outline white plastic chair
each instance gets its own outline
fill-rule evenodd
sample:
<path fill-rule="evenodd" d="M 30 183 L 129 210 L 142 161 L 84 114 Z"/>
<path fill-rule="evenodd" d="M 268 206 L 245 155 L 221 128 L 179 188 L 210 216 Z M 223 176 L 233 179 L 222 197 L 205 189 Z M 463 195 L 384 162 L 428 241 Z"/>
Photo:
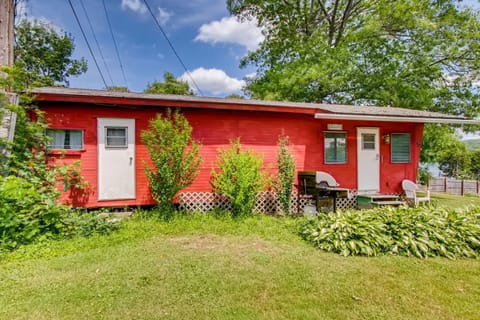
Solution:
<path fill-rule="evenodd" d="M 407 200 L 410 201 L 416 206 L 423 202 L 425 202 L 429 203 L 430 201 L 430 192 L 428 189 L 426 192 L 426 196 L 424 197 L 418 197 L 416 193 L 419 189 L 418 185 L 411 181 L 411 180 L 406 179 L 402 181 L 402 187 L 405 193 Z"/>

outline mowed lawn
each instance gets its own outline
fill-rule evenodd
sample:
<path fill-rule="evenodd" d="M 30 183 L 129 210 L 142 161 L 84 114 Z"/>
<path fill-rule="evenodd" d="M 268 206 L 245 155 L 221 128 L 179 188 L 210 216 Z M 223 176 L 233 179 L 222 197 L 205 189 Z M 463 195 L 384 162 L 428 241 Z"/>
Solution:
<path fill-rule="evenodd" d="M 136 219 L 126 222 L 120 230 L 108 236 L 99 236 L 32 245 L 0 259 L 0 319 L 480 319 L 480 260 L 467 259 L 454 261 L 443 258 L 422 260 L 414 258 L 387 256 L 373 258 L 357 257 L 344 257 L 315 249 L 297 237 L 295 219 L 258 216 L 240 220 L 196 214 L 176 218 L 168 222 Z"/>

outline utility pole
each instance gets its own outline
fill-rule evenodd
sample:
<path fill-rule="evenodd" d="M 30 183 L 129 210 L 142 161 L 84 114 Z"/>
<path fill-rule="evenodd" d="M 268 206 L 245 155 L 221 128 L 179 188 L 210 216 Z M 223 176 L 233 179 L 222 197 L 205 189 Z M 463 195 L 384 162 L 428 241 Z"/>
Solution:
<path fill-rule="evenodd" d="M 13 42 L 14 10 L 14 5 L 13 0 L 0 0 L 0 66 L 13 66 Z"/>
<path fill-rule="evenodd" d="M 13 48 L 14 34 L 13 30 L 14 26 L 14 0 L 0 0 L 0 67 L 9 67 L 13 66 Z M 16 114 L 6 109 L 1 100 L 0 103 L 0 114 L 1 118 L 0 133 L 0 138 L 12 141 L 14 135 L 16 118 Z M 10 104 L 18 104 L 18 98 L 16 94 L 11 92 L 5 92 L 2 88 L 0 95 L 4 95 L 7 97 Z M 6 75 L 1 71 L 0 77 L 6 77 Z"/>

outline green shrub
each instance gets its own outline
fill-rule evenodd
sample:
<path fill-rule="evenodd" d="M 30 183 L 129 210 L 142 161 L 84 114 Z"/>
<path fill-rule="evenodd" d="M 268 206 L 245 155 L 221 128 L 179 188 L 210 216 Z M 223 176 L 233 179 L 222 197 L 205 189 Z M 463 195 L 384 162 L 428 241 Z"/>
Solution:
<path fill-rule="evenodd" d="M 339 253 L 343 255 L 361 255 L 374 256 L 382 254 L 393 254 L 423 258 L 437 256 L 452 258 L 461 257 L 477 257 L 480 253 L 480 208 L 473 208 L 462 210 L 453 210 L 431 207 L 416 208 L 402 207 L 397 208 L 387 207 L 368 210 L 356 211 L 346 211 L 321 215 L 314 219 L 307 220 L 301 223 L 300 230 L 302 237 L 316 246 L 324 250 Z"/>
<path fill-rule="evenodd" d="M 219 150 L 217 163 L 218 171 L 212 169 L 212 184 L 214 192 L 229 198 L 232 205 L 232 214 L 234 217 L 250 215 L 255 204 L 257 195 L 264 187 L 266 183 L 266 176 L 261 170 L 263 159 L 261 155 L 255 154 L 253 150 L 242 150 L 239 138 L 232 140 L 229 147 Z"/>
<path fill-rule="evenodd" d="M 168 110 L 165 119 L 159 115 L 150 121 L 150 129 L 141 132 L 142 142 L 146 145 L 153 165 L 152 169 L 146 164 L 144 164 L 146 173 L 152 193 L 154 198 L 162 209 L 161 212 L 166 212 L 171 211 L 175 195 L 182 189 L 192 184 L 198 173 L 198 169 L 202 160 L 199 154 L 200 145 L 191 137 L 192 129 L 186 118 L 176 110 L 173 114 Z"/>
<path fill-rule="evenodd" d="M 282 204 L 283 210 L 286 214 L 290 213 L 292 190 L 294 184 L 295 174 L 295 162 L 292 154 L 289 148 L 289 138 L 283 135 L 280 137 L 277 145 L 278 149 L 277 157 L 278 175 L 276 180 L 275 187 L 280 203 Z"/>
<path fill-rule="evenodd" d="M 64 215 L 63 224 L 64 225 L 63 236 L 67 238 L 75 236 L 88 237 L 97 234 L 108 234 L 118 228 L 118 223 L 108 215 L 102 215 L 102 211 L 90 211 L 90 212 L 83 210 L 72 210 Z"/>
<path fill-rule="evenodd" d="M 0 176 L 0 248 L 9 249 L 13 249 L 19 245 L 31 242 L 39 238 L 50 238 L 62 232 L 63 225 L 62 221 L 66 208 L 55 203 L 55 196 L 52 196 L 47 193 L 38 192 L 36 185 L 22 178 L 13 176 L 4 178 Z"/>
<path fill-rule="evenodd" d="M 336 213 L 324 214 L 319 215 L 317 219 L 307 219 L 301 226 L 301 235 L 305 239 L 321 249 L 332 252 L 339 253 L 345 256 L 354 255 L 376 256 L 388 252 L 391 245 L 390 240 L 386 234 L 386 227 L 381 221 L 372 214 L 363 214 L 367 211 L 349 210 L 351 211 L 340 211 Z"/>
<path fill-rule="evenodd" d="M 21 245 L 41 240 L 79 236 L 88 236 L 99 233 L 104 234 L 114 230 L 117 226 L 100 217 L 95 211 L 90 213 L 73 210 L 69 207 L 55 203 L 56 196 L 48 193 L 38 192 L 36 185 L 22 178 L 11 176 L 4 178 L 0 176 L 0 250 L 11 250 L 17 248 Z"/>

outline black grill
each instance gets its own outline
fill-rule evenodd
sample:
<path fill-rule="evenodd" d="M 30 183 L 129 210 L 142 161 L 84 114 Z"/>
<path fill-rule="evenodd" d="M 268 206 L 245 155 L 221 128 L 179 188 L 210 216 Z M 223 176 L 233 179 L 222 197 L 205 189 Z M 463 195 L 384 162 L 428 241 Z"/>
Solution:
<path fill-rule="evenodd" d="M 333 177 L 327 173 L 323 172 L 307 171 L 298 172 L 298 191 L 300 196 L 312 198 L 315 202 L 316 211 L 336 211 L 336 206 L 337 198 L 344 198 L 348 197 L 348 189 L 344 188 L 339 188 L 338 185 Z"/>

